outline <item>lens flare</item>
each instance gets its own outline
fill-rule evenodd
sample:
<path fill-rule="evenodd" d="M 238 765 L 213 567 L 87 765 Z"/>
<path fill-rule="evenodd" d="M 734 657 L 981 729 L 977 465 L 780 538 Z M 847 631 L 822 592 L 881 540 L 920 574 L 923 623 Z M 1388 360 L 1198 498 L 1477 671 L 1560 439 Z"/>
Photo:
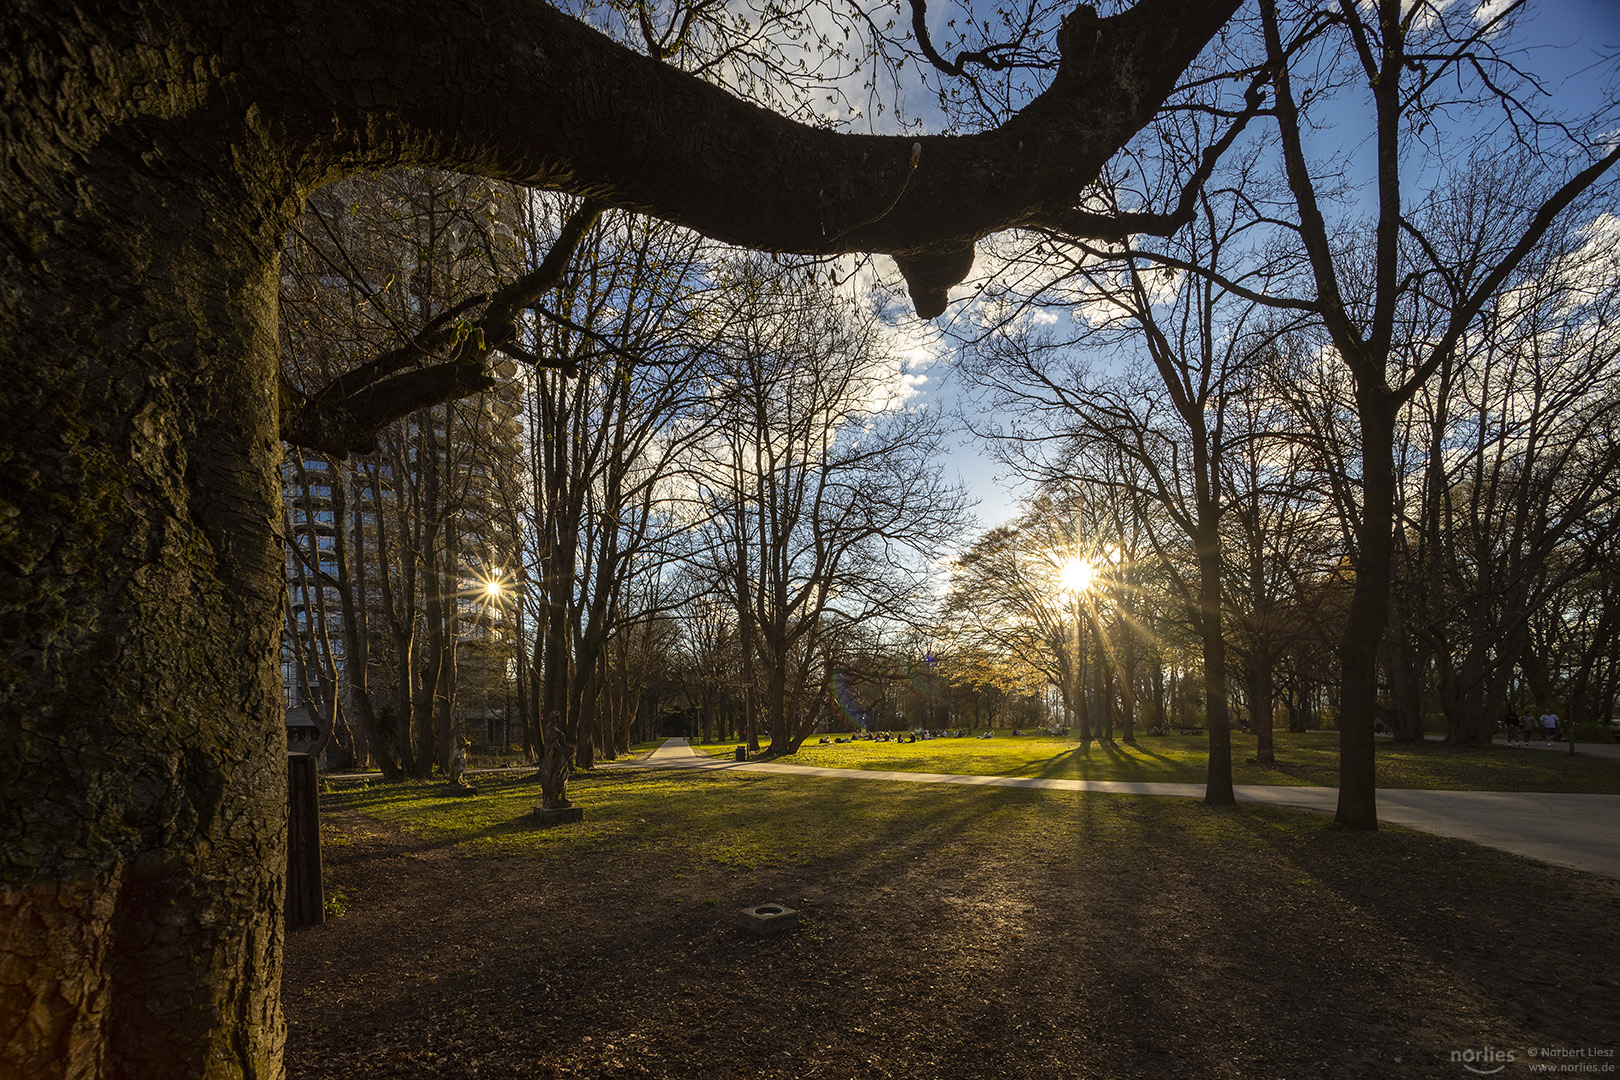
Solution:
<path fill-rule="evenodd" d="M 1064 591 L 1077 594 L 1089 591 L 1096 581 L 1096 570 L 1090 561 L 1084 558 L 1073 558 L 1060 565 L 1060 582 Z"/>

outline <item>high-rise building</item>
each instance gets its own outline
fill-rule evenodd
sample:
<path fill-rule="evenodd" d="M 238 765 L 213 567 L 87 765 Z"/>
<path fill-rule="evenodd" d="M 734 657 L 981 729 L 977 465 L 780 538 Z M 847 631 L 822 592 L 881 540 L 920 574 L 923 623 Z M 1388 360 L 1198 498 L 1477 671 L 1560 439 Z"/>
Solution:
<path fill-rule="evenodd" d="M 378 710 L 393 709 L 385 720 L 408 733 L 414 702 L 403 689 L 422 677 L 422 641 L 449 639 L 475 670 L 475 643 L 495 635 L 500 608 L 484 590 L 491 573 L 512 565 L 515 539 L 499 511 L 502 497 L 494 470 L 519 462 L 516 389 L 421 411 L 389 428 L 376 458 L 334 465 L 318 454 L 290 451 L 282 472 L 288 519 L 288 627 L 282 651 L 282 681 L 293 745 L 306 744 L 325 727 L 335 699 L 348 710 L 348 687 L 365 683 Z M 289 237 L 282 284 L 284 371 L 293 386 L 309 394 L 341 374 L 403 345 L 457 311 L 476 311 L 476 299 L 522 270 L 521 207 L 515 188 L 433 170 L 398 170 L 348 179 L 315 194 L 300 226 Z M 409 655 L 399 657 L 400 620 L 410 624 Z M 343 614 L 353 606 L 354 640 L 344 633 Z M 348 665 L 366 664 L 364 681 Z M 430 608 L 442 617 L 427 627 Z"/>

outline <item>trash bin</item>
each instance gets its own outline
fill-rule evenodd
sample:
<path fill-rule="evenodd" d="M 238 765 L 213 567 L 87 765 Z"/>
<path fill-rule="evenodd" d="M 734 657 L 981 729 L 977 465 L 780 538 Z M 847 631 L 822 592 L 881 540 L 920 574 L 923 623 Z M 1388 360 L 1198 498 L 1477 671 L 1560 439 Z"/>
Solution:
<path fill-rule="evenodd" d="M 748 755 L 747 747 L 744 745 L 740 745 L 735 748 L 735 760 L 741 762 L 747 761 Z"/>

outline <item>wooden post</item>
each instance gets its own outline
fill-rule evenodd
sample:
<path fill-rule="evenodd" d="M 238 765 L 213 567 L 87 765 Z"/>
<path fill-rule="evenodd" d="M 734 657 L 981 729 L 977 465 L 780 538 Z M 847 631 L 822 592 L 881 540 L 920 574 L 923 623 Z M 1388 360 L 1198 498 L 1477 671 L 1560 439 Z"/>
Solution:
<path fill-rule="evenodd" d="M 315 758 L 307 754 L 288 754 L 288 828 L 285 918 L 288 929 L 319 925 L 324 922 L 324 904 L 318 806 L 318 775 Z"/>

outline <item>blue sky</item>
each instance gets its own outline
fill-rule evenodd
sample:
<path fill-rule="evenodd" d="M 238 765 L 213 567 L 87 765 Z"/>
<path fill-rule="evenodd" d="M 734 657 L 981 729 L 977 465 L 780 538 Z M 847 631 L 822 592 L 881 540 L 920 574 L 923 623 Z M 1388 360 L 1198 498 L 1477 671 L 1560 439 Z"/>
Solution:
<path fill-rule="evenodd" d="M 1524 64 L 1541 79 L 1558 111 L 1573 115 L 1589 114 L 1608 108 L 1610 130 L 1620 129 L 1620 115 L 1614 107 L 1620 88 L 1615 69 L 1615 57 L 1620 55 L 1620 0 L 1534 0 L 1513 40 L 1529 49 Z M 977 514 L 985 527 L 1004 522 L 1015 514 L 1020 486 L 970 438 L 963 435 L 946 466 L 959 477 L 979 504 Z M 1365 139 L 1370 129 L 1364 100 L 1347 100 L 1330 138 L 1340 145 L 1354 147 L 1357 157 L 1368 158 L 1372 152 Z M 920 398 L 934 407 L 953 409 L 963 406 L 964 396 L 959 376 L 935 364 Z M 957 304 L 939 321 L 946 324 L 962 305 Z M 1457 0 L 1470 5 L 1478 0 Z"/>

